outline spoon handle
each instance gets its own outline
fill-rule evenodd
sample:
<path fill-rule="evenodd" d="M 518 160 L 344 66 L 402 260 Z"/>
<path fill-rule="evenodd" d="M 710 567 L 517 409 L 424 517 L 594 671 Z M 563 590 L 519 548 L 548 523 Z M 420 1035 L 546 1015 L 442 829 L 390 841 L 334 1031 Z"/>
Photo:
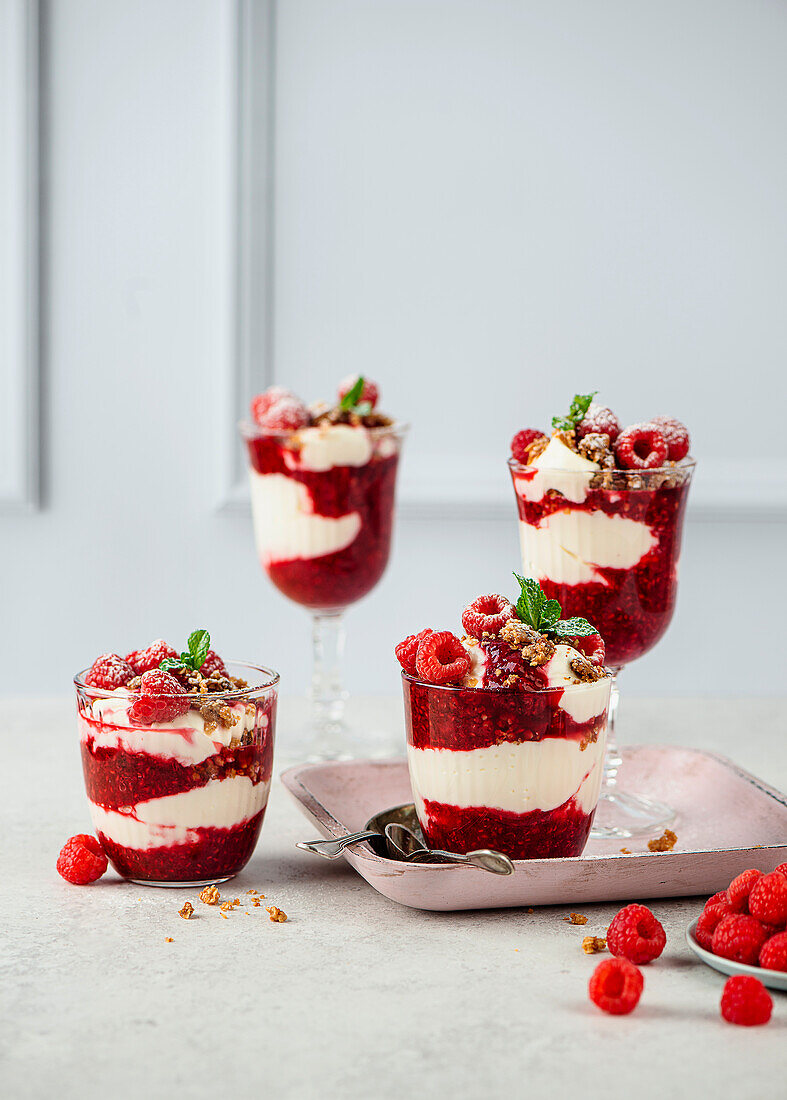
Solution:
<path fill-rule="evenodd" d="M 329 859 L 335 859 L 342 853 L 344 849 L 350 846 L 370 839 L 379 838 L 380 834 L 376 831 L 370 830 L 364 830 L 333 840 L 322 840 L 297 842 L 295 847 Z"/>
<path fill-rule="evenodd" d="M 441 850 L 430 850 L 429 855 L 448 862 L 472 865 L 489 872 L 501 875 L 508 875 L 514 873 L 514 865 L 508 856 L 496 851 L 487 849 L 473 850 L 466 854 L 453 853 Z"/>

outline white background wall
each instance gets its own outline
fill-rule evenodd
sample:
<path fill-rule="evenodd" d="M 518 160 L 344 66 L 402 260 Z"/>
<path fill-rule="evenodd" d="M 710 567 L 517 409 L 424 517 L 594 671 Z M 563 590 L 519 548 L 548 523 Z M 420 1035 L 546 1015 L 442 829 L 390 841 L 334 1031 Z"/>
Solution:
<path fill-rule="evenodd" d="M 537 3 L 490 0 L 280 0 L 276 26 L 275 172 L 269 368 L 308 398 L 329 394 L 336 377 L 361 369 L 380 379 L 386 408 L 412 421 L 395 555 L 380 588 L 349 615 L 349 684 L 354 691 L 397 691 L 392 643 L 421 625 L 456 626 L 462 605 L 481 591 L 506 589 L 518 559 L 515 511 L 504 463 L 508 438 L 520 426 L 545 423 L 578 390 L 597 388 L 626 421 L 669 411 L 687 419 L 701 465 L 686 541 L 677 618 L 664 643 L 625 674 L 628 690 L 642 694 L 780 693 L 787 470 L 783 457 L 787 155 L 782 106 L 787 95 L 787 7 L 777 2 Z M 178 642 L 196 625 L 209 625 L 220 648 L 276 665 L 290 690 L 304 688 L 308 672 L 308 617 L 274 592 L 255 562 L 247 510 L 220 505 L 232 496 L 234 440 L 237 9 L 229 0 L 51 0 L 43 6 L 42 508 L 33 514 L 0 514 L 0 690 L 11 694 L 67 692 L 71 674 L 101 650 L 132 648 L 162 634 Z M 731 674 L 722 639 L 744 635 L 745 662 Z M 768 640 L 760 657 L 750 657 L 758 631 Z"/>

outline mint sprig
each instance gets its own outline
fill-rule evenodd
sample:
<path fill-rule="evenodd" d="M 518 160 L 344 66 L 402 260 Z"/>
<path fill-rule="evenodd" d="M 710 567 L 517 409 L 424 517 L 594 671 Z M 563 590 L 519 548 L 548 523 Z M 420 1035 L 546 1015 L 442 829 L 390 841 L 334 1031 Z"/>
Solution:
<path fill-rule="evenodd" d="M 552 426 L 554 430 L 563 431 L 575 430 L 577 426 L 584 418 L 594 397 L 599 391 L 594 391 L 589 394 L 575 394 L 567 416 L 563 417 L 556 416 L 552 418 Z"/>
<path fill-rule="evenodd" d="M 539 583 L 531 578 L 526 578 L 513 573 L 520 585 L 521 593 L 516 605 L 517 614 L 522 621 L 540 633 L 560 638 L 575 636 L 588 636 L 598 632 L 586 619 L 579 617 L 568 619 L 561 619 L 561 605 L 556 599 L 547 599 Z"/>
<path fill-rule="evenodd" d="M 361 375 L 340 401 L 339 408 L 343 411 L 355 411 L 362 415 L 367 415 L 371 410 L 371 406 L 368 402 L 358 405 L 359 400 L 362 394 L 365 378 Z"/>
<path fill-rule="evenodd" d="M 160 663 L 159 668 L 165 671 L 182 668 L 186 668 L 198 671 L 202 666 L 207 656 L 210 645 L 210 633 L 205 629 L 199 629 L 191 633 L 188 639 L 188 650 L 181 653 L 180 658 L 166 658 Z"/>

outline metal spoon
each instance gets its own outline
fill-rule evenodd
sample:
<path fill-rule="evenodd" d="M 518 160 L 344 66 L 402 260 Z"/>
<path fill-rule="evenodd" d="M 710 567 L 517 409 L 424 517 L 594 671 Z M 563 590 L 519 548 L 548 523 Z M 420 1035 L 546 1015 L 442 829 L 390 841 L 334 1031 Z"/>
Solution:
<path fill-rule="evenodd" d="M 333 840 L 324 840 L 297 842 L 296 847 L 302 850 L 308 851 L 328 859 L 336 859 L 346 847 L 365 841 L 379 841 L 381 837 L 380 831 L 367 829 Z"/>
<path fill-rule="evenodd" d="M 410 828 L 396 821 L 387 823 L 384 830 L 386 839 L 403 859 L 409 862 L 429 862 L 433 860 L 455 863 L 469 864 L 495 874 L 508 875 L 514 873 L 514 866 L 509 857 L 502 853 L 488 849 L 474 850 L 464 854 L 426 848 Z"/>
<path fill-rule="evenodd" d="M 345 848 L 367 841 L 378 855 L 385 856 L 396 859 L 403 859 L 402 855 L 394 848 L 384 835 L 385 826 L 392 821 L 398 821 L 404 824 L 418 837 L 420 830 L 415 812 L 414 805 L 410 803 L 388 809 L 370 818 L 363 830 L 335 839 L 298 842 L 295 847 L 329 859 L 338 858 Z"/>

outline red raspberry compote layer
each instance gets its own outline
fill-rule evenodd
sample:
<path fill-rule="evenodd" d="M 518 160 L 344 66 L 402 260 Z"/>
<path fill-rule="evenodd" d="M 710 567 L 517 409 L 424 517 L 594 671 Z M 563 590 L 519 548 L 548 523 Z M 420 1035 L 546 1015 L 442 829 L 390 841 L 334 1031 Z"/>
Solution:
<path fill-rule="evenodd" d="M 263 567 L 280 591 L 298 604 L 317 609 L 343 608 L 363 597 L 378 583 L 388 563 L 393 522 L 395 485 L 402 434 L 394 427 L 370 428 L 359 425 L 326 423 L 289 432 L 270 432 L 263 428 L 245 428 L 250 465 L 251 497 L 256 547 Z"/>
<path fill-rule="evenodd" d="M 136 881 L 174 885 L 219 881 L 235 874 L 248 862 L 259 836 L 270 790 L 275 729 L 277 675 L 267 670 L 235 664 L 227 672 L 249 679 L 251 688 L 202 695 L 183 713 L 164 721 L 142 723 L 134 717 L 135 692 L 123 686 L 110 691 L 88 686 L 77 676 L 78 719 L 84 775 L 93 824 L 104 851 L 120 875 Z"/>
<path fill-rule="evenodd" d="M 651 649 L 663 635 L 671 620 L 675 604 L 683 521 L 693 464 L 688 458 L 670 466 L 632 470 L 603 467 L 553 436 L 546 448 L 528 465 L 510 461 L 519 514 L 523 570 L 540 581 L 546 595 L 559 601 L 566 615 L 584 615 L 593 622 L 605 640 L 607 664 L 617 669 Z"/>
<path fill-rule="evenodd" d="M 611 681 L 605 671 L 591 665 L 573 645 L 552 641 L 529 630 L 518 621 L 504 625 L 497 635 L 463 639 L 469 667 L 459 683 L 440 684 L 403 670 L 403 682 L 410 777 L 416 811 L 430 847 L 462 852 L 485 847 L 499 850 L 516 859 L 578 856 L 583 850 L 590 830 L 602 782 L 607 714 Z M 428 673 L 429 665 L 421 659 L 420 667 Z"/>

